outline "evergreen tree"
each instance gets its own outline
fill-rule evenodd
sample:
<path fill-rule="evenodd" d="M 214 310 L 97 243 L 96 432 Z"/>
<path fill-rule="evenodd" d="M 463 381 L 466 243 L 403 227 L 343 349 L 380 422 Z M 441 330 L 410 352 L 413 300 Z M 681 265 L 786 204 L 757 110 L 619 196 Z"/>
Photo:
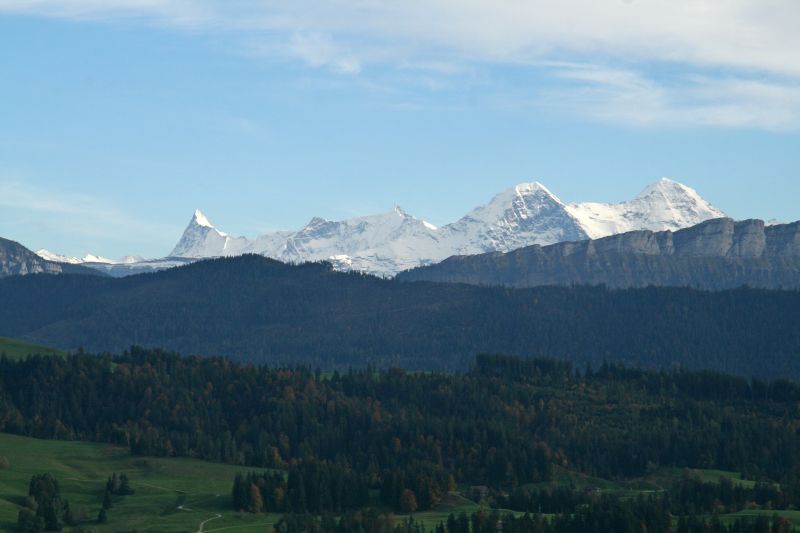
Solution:
<path fill-rule="evenodd" d="M 111 494 L 107 489 L 104 493 L 102 504 L 102 508 L 105 509 L 109 509 L 113 507 L 113 503 L 112 501 Z"/>
<path fill-rule="evenodd" d="M 128 477 L 125 473 L 121 473 L 119 477 L 119 483 L 118 494 L 123 496 L 127 495 L 131 495 L 136 492 L 131 488 L 130 483 Z"/>

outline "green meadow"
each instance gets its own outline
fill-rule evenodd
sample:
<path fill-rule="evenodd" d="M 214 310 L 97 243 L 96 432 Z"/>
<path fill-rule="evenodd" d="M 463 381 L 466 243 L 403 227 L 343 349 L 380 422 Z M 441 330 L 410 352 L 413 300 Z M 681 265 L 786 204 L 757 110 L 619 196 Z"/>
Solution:
<path fill-rule="evenodd" d="M 26 496 L 30 479 L 33 474 L 48 472 L 56 476 L 60 484 L 62 496 L 69 501 L 73 512 L 81 520 L 77 527 L 85 529 L 96 528 L 100 531 L 197 532 L 204 521 L 203 531 L 267 531 L 280 517 L 276 515 L 258 515 L 242 514 L 232 511 L 230 491 L 235 474 L 247 468 L 182 458 L 148 458 L 132 456 L 125 448 L 94 443 L 39 440 L 0 433 L 0 457 L 7 458 L 8 468 L 0 470 L 0 531 L 14 531 L 17 515 Z M 95 523 L 100 509 L 106 481 L 112 472 L 127 473 L 136 494 L 114 498 L 114 505 L 108 512 L 108 522 L 102 526 Z"/>
<path fill-rule="evenodd" d="M 80 520 L 75 529 L 115 532 L 209 533 L 215 531 L 269 532 L 281 517 L 277 514 L 254 514 L 233 512 L 230 491 L 236 473 L 248 471 L 246 467 L 182 458 L 139 457 L 131 455 L 127 449 L 117 446 L 85 442 L 42 440 L 0 433 L 0 531 L 15 531 L 18 513 L 25 501 L 31 475 L 48 472 L 56 476 L 60 484 L 62 497 L 67 499 L 75 516 Z M 588 488 L 621 496 L 659 492 L 659 485 L 688 472 L 680 469 L 663 469 L 643 481 L 615 482 L 581 475 L 565 469 L 557 469 L 553 485 L 565 485 L 583 489 Z M 446 521 L 449 514 L 472 513 L 482 509 L 480 505 L 456 493 L 445 496 L 434 510 L 414 513 L 414 520 L 423 523 L 429 532 L 440 522 Z M 106 481 L 113 472 L 126 473 L 136 494 L 115 497 L 106 524 L 99 525 L 95 522 L 101 506 Z M 713 482 L 725 476 L 738 483 L 750 484 L 739 479 L 738 473 L 712 470 L 690 470 L 691 474 Z M 738 513 L 720 516 L 725 522 L 741 516 L 774 515 L 770 510 L 746 510 Z M 800 526 L 800 511 L 781 511 L 777 513 Z M 405 519 L 404 515 L 398 515 L 397 520 Z"/>
<path fill-rule="evenodd" d="M 18 339 L 4 337 L 0 337 L 0 354 L 4 354 L 13 359 L 23 358 L 31 354 L 52 355 L 56 355 L 60 356 L 65 355 L 66 352 L 56 349 L 29 343 Z"/>

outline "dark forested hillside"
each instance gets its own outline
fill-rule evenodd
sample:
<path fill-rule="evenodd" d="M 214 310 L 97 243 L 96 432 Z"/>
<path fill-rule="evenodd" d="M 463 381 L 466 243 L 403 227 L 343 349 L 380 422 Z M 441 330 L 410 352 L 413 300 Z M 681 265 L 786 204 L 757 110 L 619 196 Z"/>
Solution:
<path fill-rule="evenodd" d="M 0 279 L 0 334 L 60 348 L 119 351 L 132 344 L 158 346 L 203 355 L 224 355 L 241 360 L 272 364 L 306 363 L 327 369 L 372 364 L 383 367 L 398 366 L 410 369 L 464 369 L 476 352 L 503 352 L 526 356 L 553 356 L 598 365 L 607 359 L 663 368 L 676 364 L 697 368 L 709 368 L 750 376 L 800 378 L 800 293 L 743 289 L 713 293 L 676 288 L 610 290 L 600 287 L 546 287 L 530 289 L 485 288 L 454 284 L 406 283 L 332 271 L 327 264 L 286 265 L 257 255 L 201 262 L 168 271 L 119 279 L 79 276 L 26 276 Z"/>

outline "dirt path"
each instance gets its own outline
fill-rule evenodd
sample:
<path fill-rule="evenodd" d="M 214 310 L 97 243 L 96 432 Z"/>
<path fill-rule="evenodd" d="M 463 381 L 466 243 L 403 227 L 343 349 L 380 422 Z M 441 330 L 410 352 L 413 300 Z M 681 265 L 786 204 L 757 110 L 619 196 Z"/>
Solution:
<path fill-rule="evenodd" d="M 201 522 L 200 523 L 196 532 L 197 533 L 205 533 L 205 526 L 207 523 L 217 519 L 222 518 L 222 514 L 214 513 L 216 515 Z M 196 512 L 196 510 L 189 507 L 183 504 L 177 506 L 177 509 L 181 511 L 192 512 Z M 212 497 L 204 500 L 194 501 L 196 502 L 190 502 L 192 506 L 199 504 L 212 500 L 220 496 L 221 495 L 217 494 Z"/>
<path fill-rule="evenodd" d="M 227 530 L 236 529 L 242 529 L 258 527 L 265 527 L 266 524 L 262 523 L 255 524 L 251 524 L 241 525 L 230 526 L 219 528 L 209 530 L 205 530 L 204 533 L 210 533 Z"/>
<path fill-rule="evenodd" d="M 204 528 L 205 524 L 213 520 L 214 520 L 218 519 L 223 517 L 221 516 L 223 515 L 217 514 L 213 517 L 208 519 L 201 522 L 196 533 L 204 533 Z"/>
<path fill-rule="evenodd" d="M 137 481 L 137 485 L 138 484 L 171 492 L 175 492 L 181 494 L 188 494 L 186 491 L 160 486 L 148 483 L 141 481 Z"/>

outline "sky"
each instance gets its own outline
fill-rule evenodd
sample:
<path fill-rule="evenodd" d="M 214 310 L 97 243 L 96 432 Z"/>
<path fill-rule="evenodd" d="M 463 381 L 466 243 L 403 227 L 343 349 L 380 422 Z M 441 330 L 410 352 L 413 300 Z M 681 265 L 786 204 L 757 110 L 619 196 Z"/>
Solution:
<path fill-rule="evenodd" d="M 540 181 L 565 202 L 626 200 L 663 175 L 686 184 L 733 218 L 800 220 L 800 3 L 795 0 L 381 0 L 273 1 L 235 0 L 0 0 L 0 234 L 34 249 L 45 248 L 62 254 L 160 257 L 169 253 L 197 207 L 224 232 L 252 237 L 270 230 L 299 228 L 314 216 L 336 219 L 385 212 L 397 206 L 438 226 L 451 222 L 499 192 L 521 182 Z"/>

